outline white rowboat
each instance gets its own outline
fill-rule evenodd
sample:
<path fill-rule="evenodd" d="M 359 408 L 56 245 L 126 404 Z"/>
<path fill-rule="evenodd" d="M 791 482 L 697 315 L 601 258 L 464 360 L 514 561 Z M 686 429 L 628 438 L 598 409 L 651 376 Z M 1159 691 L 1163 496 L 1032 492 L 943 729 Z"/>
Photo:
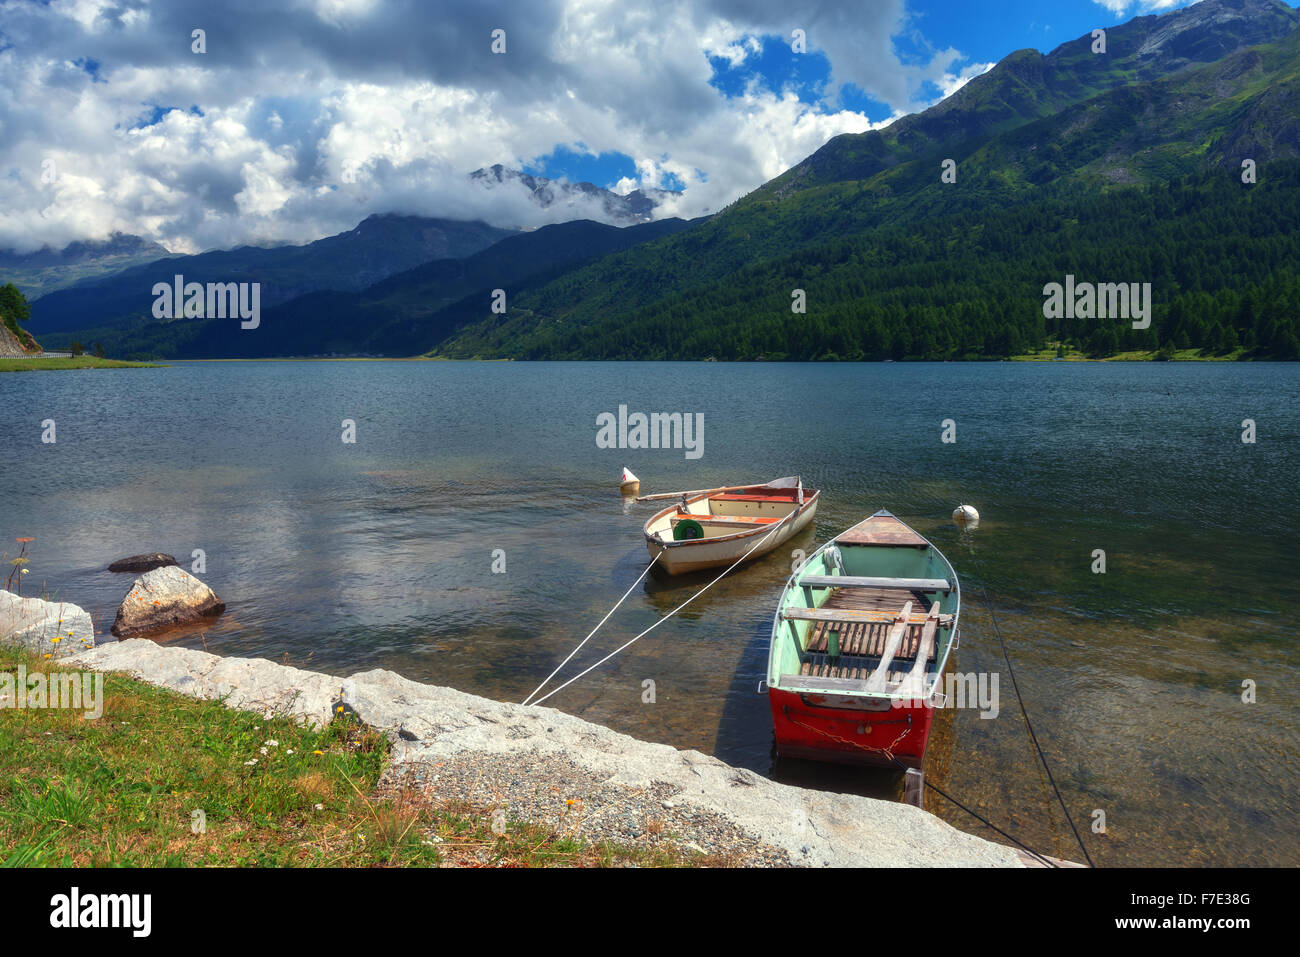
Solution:
<path fill-rule="evenodd" d="M 752 560 L 772 551 L 807 527 L 814 519 L 819 491 L 805 488 L 796 476 L 756 485 L 684 494 L 679 502 L 656 513 L 645 523 L 644 534 L 648 551 L 669 574 L 679 574 L 731 565 L 741 559 Z"/>

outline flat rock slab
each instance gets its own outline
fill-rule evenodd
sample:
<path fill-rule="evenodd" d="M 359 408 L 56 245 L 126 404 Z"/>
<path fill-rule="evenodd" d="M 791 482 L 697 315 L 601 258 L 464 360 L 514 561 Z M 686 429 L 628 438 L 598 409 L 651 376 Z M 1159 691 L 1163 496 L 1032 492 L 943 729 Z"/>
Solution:
<path fill-rule="evenodd" d="M 208 586 L 178 566 L 172 565 L 154 569 L 137 578 L 121 603 L 111 631 L 120 638 L 129 638 L 196 622 L 206 617 L 215 617 L 225 611 L 225 605 Z"/>
<path fill-rule="evenodd" d="M 811 866 L 1025 866 L 1015 850 L 957 830 L 930 813 L 910 805 L 784 785 L 699 752 L 641 741 L 554 709 L 497 702 L 445 688 L 417 683 L 388 671 L 374 669 L 343 680 L 343 704 L 369 725 L 389 732 L 395 741 L 394 773 L 433 781 L 443 767 L 485 757 L 488 761 L 513 760 L 521 769 L 552 759 L 568 759 L 582 767 L 594 782 L 653 795 L 671 791 L 670 809 L 722 815 L 758 845 L 781 849 L 793 863 Z"/>
<path fill-rule="evenodd" d="M 53 658 L 63 657 L 94 646 L 93 624 L 89 614 L 79 606 L 62 602 L 50 602 L 35 598 L 24 598 L 4 590 L 0 590 L 0 641 L 21 646 L 35 653 L 48 654 Z"/>
<path fill-rule="evenodd" d="M 202 700 L 223 700 L 228 707 L 260 713 L 265 717 L 288 716 L 314 727 L 322 727 L 329 722 L 334 708 L 341 697 L 341 678 L 284 666 L 264 659 L 225 658 L 198 650 L 164 646 L 144 638 L 107 643 L 75 655 L 70 662 L 97 670 L 123 672 L 148 682 Z"/>
<path fill-rule="evenodd" d="M 178 564 L 173 556 L 162 553 L 146 553 L 125 558 L 114 562 L 108 566 L 108 571 L 116 573 L 121 572 L 141 573 L 150 571 L 160 567 L 173 566 Z"/>
<path fill-rule="evenodd" d="M 504 703 L 409 680 L 389 671 L 371 670 L 340 679 L 256 659 L 223 658 L 203 652 L 137 640 L 108 644 L 76 655 L 71 661 L 96 669 L 120 671 L 195 697 L 223 698 L 227 705 L 268 714 L 288 714 L 318 726 L 341 707 L 389 736 L 394 746 L 388 782 L 421 789 L 432 800 L 456 797 L 505 806 L 508 815 L 541 823 L 572 799 L 590 800 L 602 831 L 579 836 L 620 838 L 655 818 L 710 850 L 738 847 L 752 859 L 812 866 L 1025 866 L 1017 851 L 958 830 L 917 807 L 858 796 L 807 790 L 779 783 L 698 752 L 641 741 L 551 708 Z"/>

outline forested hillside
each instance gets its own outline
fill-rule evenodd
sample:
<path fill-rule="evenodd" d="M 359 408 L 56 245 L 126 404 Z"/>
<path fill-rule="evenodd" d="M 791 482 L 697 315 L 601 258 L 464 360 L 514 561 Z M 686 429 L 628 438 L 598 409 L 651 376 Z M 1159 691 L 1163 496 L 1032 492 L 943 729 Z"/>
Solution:
<path fill-rule="evenodd" d="M 520 294 L 509 316 L 479 324 L 439 347 L 438 354 L 454 357 L 510 355 L 522 358 L 949 359 L 1008 356 L 1039 349 L 1049 340 L 1069 339 L 1098 356 L 1163 346 L 1226 353 L 1242 346 L 1256 355 L 1290 359 L 1300 357 L 1300 162 L 1289 161 L 1265 168 L 1253 187 L 1213 170 L 1155 187 L 1101 193 L 1079 185 L 1062 188 L 1052 197 L 992 212 L 962 212 L 915 225 L 898 225 L 856 236 L 827 239 L 784 257 L 774 257 L 639 308 L 585 318 L 588 290 L 611 265 L 606 262 Z M 1087 319 L 1045 320 L 1043 287 L 1069 274 L 1088 282 L 1152 282 L 1154 308 L 1151 329 L 1137 332 L 1128 321 Z M 622 256 L 624 267 L 649 287 L 655 275 L 672 271 L 674 244 L 660 241 Z M 792 293 L 805 290 L 807 314 L 792 313 Z"/>

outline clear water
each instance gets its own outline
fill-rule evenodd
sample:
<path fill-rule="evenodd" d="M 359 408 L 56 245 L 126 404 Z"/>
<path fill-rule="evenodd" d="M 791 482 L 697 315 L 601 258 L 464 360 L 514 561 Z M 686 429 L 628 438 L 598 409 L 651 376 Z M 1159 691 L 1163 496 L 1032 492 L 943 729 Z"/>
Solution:
<path fill-rule="evenodd" d="M 930 747 L 928 778 L 1041 852 L 1081 857 L 1033 756 L 980 585 L 985 585 L 1037 733 L 1098 864 L 1293 865 L 1300 861 L 1297 806 L 1297 532 L 1300 528 L 1300 366 L 1259 364 L 885 364 L 881 365 L 324 362 L 218 362 L 164 368 L 0 375 L 1 541 L 35 535 L 25 593 L 52 593 L 87 607 L 105 633 L 132 578 L 103 571 L 111 560 L 140 551 L 206 552 L 206 580 L 229 605 L 212 626 L 162 639 L 227 655 L 262 656 L 340 674 L 375 667 L 493 697 L 521 701 L 637 578 L 647 560 L 639 529 L 651 506 L 624 504 L 616 486 L 622 466 L 633 468 L 647 493 L 798 475 L 825 492 L 814 531 L 721 583 L 624 654 L 547 702 L 643 738 L 698 749 L 792 783 L 895 797 L 899 777 L 875 771 L 772 761 L 771 722 L 760 694 L 770 619 L 795 547 L 807 549 L 885 506 L 944 549 L 964 581 L 963 634 L 957 670 L 1000 672 L 1001 714 L 985 721 L 973 710 L 945 713 Z M 631 411 L 704 413 L 704 451 L 598 449 L 595 416 L 623 404 Z M 563 674 L 573 675 L 657 619 L 709 579 L 647 580 Z M 962 501 L 981 509 L 979 530 L 960 533 L 949 514 Z M 981 832 L 973 819 L 932 795 L 926 805 L 959 827 Z M 356 420 L 357 444 L 341 442 L 341 420 Z M 942 420 L 956 420 L 957 443 L 941 443 Z M 55 419 L 57 443 L 40 442 L 43 419 Z M 1245 418 L 1257 422 L 1257 444 L 1240 441 Z M 1092 574 L 1094 549 L 1106 550 L 1107 573 Z M 506 574 L 492 574 L 493 550 L 505 551 Z M 1095 810 L 1105 811 L 1106 834 L 1090 832 Z M 656 682 L 656 703 L 642 703 L 644 679 Z M 1245 680 L 1256 682 L 1256 703 L 1241 702 Z"/>

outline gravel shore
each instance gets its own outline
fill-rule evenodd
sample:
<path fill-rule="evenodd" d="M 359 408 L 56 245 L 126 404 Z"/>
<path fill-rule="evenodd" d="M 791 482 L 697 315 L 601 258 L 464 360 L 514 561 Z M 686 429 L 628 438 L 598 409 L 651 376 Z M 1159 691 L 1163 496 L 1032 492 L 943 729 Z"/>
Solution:
<path fill-rule="evenodd" d="M 707 857 L 709 863 L 728 866 L 790 866 L 788 852 L 756 840 L 724 816 L 681 802 L 681 789 L 659 781 L 644 788 L 615 784 L 564 756 L 533 752 L 516 755 L 467 757 L 442 761 L 408 760 L 392 765 L 380 783 L 380 796 L 402 795 L 405 800 L 422 798 L 432 803 L 463 802 L 485 813 L 503 807 L 509 820 L 536 824 L 563 836 L 591 843 L 609 843 L 630 848 L 666 848 Z"/>

